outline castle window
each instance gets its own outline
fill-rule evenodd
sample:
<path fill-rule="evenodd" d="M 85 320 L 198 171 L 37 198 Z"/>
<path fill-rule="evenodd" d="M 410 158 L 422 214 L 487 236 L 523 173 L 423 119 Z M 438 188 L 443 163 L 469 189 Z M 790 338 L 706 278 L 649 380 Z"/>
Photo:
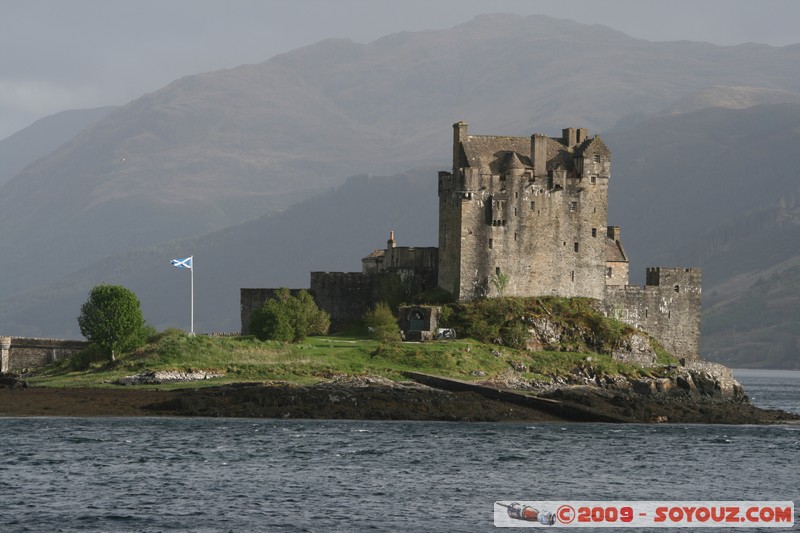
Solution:
<path fill-rule="evenodd" d="M 518 215 L 518 211 L 516 207 L 514 209 L 514 215 L 516 216 Z"/>
<path fill-rule="evenodd" d="M 501 271 L 500 267 L 496 267 L 496 275 L 500 277 Z"/>
<path fill-rule="evenodd" d="M 612 278 L 613 276 L 613 267 L 607 267 L 606 272 L 606 277 L 608 278 Z"/>
<path fill-rule="evenodd" d="M 518 235 L 515 231 L 514 236 L 514 240 L 517 241 L 518 237 Z"/>
<path fill-rule="evenodd" d="M 493 248 L 493 239 L 488 239 L 488 248 L 491 249 Z"/>
<path fill-rule="evenodd" d="M 592 184 L 595 184 L 596 182 L 596 176 L 591 176 L 590 180 Z"/>
<path fill-rule="evenodd" d="M 574 252 L 578 252 L 579 250 L 579 244 L 578 242 L 574 242 Z"/>
<path fill-rule="evenodd" d="M 575 282 L 575 271 L 571 271 L 571 281 Z"/>
<path fill-rule="evenodd" d="M 535 210 L 535 201 L 531 201 L 530 204 L 530 206 L 531 210 Z"/>
<path fill-rule="evenodd" d="M 593 158 L 594 162 L 599 163 L 601 161 L 600 154 L 594 154 Z"/>
<path fill-rule="evenodd" d="M 578 202 L 570 202 L 569 209 L 570 212 L 575 212 L 577 209 Z"/>
<path fill-rule="evenodd" d="M 680 292 L 680 288 L 679 285 L 676 284 L 674 287 L 674 292 L 678 293 Z"/>
<path fill-rule="evenodd" d="M 519 193 L 517 192 L 515 192 L 515 198 L 518 198 L 519 197 Z"/>
<path fill-rule="evenodd" d="M 646 308 L 644 311 L 645 318 L 648 318 L 648 311 Z"/>
<path fill-rule="evenodd" d="M 592 228 L 591 233 L 592 233 L 592 237 L 596 237 L 597 235 L 597 230 L 596 228 Z"/>

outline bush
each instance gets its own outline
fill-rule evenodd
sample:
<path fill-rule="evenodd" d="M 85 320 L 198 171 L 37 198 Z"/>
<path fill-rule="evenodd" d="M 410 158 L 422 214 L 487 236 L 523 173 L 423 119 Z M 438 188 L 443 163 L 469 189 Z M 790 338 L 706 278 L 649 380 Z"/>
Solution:
<path fill-rule="evenodd" d="M 254 335 L 261 340 L 274 340 L 284 342 L 301 342 L 309 335 L 322 335 L 327 333 L 330 325 L 330 316 L 324 311 L 319 309 L 307 291 L 300 291 L 297 296 L 292 296 L 288 289 L 282 288 L 259 309 L 254 312 L 251 321 L 250 328 Z"/>
<path fill-rule="evenodd" d="M 97 346 L 113 361 L 118 353 L 135 349 L 145 344 L 148 335 L 153 331 L 144 321 L 138 299 L 134 293 L 125 287 L 114 285 L 100 285 L 94 287 L 90 292 L 88 300 L 82 305 L 78 321 L 81 332 L 91 343 Z"/>
<path fill-rule="evenodd" d="M 395 317 L 391 309 L 387 303 L 383 302 L 379 302 L 372 310 L 366 312 L 363 318 L 364 323 L 370 331 L 370 336 L 378 341 L 387 343 L 398 342 L 401 340 L 401 333 Z"/>

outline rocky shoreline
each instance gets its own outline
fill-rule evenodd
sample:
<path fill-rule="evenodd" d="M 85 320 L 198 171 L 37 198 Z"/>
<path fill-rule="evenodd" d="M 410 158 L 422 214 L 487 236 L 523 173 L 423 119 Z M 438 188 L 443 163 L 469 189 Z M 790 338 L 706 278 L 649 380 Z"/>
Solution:
<path fill-rule="evenodd" d="M 800 415 L 754 407 L 724 366 L 695 368 L 678 368 L 671 377 L 633 380 L 619 376 L 593 376 L 577 373 L 575 383 L 543 383 L 498 382 L 474 383 L 416 374 L 413 380 L 398 382 L 375 376 L 332 376 L 328 381 L 308 386 L 285 382 L 245 383 L 167 391 L 128 387 L 59 389 L 22 386 L 22 382 L 6 382 L 0 389 L 0 416 L 180 416 L 339 419 L 481 421 L 577 421 L 631 423 L 676 423 L 755 424 L 800 423 Z"/>

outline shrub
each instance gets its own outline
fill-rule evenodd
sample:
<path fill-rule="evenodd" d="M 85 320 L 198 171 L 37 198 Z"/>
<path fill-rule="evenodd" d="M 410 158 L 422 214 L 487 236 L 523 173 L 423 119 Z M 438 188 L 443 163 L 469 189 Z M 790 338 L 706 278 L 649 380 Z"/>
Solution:
<path fill-rule="evenodd" d="M 401 333 L 395 317 L 389 305 L 385 302 L 380 302 L 371 310 L 367 311 L 363 317 L 363 321 L 369 329 L 371 337 L 382 342 L 399 342 L 401 339 Z"/>
<path fill-rule="evenodd" d="M 321 335 L 327 333 L 330 325 L 330 316 L 324 311 L 319 309 L 307 291 L 300 291 L 297 296 L 292 296 L 288 289 L 282 288 L 260 308 L 253 313 L 250 326 L 251 330 L 255 336 L 261 340 L 274 340 L 284 342 L 301 342 L 309 335 Z"/>

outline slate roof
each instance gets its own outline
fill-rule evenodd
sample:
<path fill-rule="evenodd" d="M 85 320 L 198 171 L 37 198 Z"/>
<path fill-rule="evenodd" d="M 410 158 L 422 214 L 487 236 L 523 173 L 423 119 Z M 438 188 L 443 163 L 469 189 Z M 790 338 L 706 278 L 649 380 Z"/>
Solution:
<path fill-rule="evenodd" d="M 606 262 L 628 262 L 627 258 L 621 243 L 610 238 L 606 238 Z"/>
<path fill-rule="evenodd" d="M 385 250 L 383 249 L 376 249 L 362 259 L 362 261 L 365 260 L 380 258 L 385 256 Z"/>
<path fill-rule="evenodd" d="M 498 174 L 509 168 L 516 168 L 533 167 L 530 159 L 531 141 L 530 137 L 492 136 L 476 136 L 470 135 L 461 144 L 460 150 L 461 166 L 465 166 L 479 169 L 484 173 Z M 572 169 L 574 165 L 573 156 L 558 139 L 547 138 L 547 150 L 548 168 L 556 168 L 560 166 L 567 169 Z M 511 157 L 512 152 L 517 158 Z M 588 141 L 585 146 L 589 147 Z"/>

